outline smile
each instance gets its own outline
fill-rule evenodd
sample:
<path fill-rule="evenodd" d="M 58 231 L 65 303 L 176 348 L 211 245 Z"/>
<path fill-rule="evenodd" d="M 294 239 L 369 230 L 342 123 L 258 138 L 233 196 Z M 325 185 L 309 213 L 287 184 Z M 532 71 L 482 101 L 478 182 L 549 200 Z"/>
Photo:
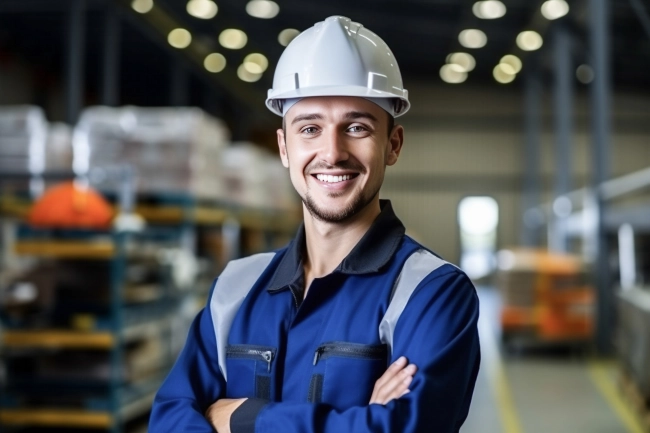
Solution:
<path fill-rule="evenodd" d="M 333 175 L 317 174 L 316 177 L 319 180 L 323 182 L 332 183 L 336 183 L 341 182 L 352 179 L 352 175 L 346 174 L 348 175 Z"/>

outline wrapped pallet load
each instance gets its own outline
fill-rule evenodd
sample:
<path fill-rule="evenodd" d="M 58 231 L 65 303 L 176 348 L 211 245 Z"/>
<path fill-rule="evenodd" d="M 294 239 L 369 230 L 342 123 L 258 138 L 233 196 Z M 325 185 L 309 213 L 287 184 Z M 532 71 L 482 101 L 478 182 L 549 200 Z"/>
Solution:
<path fill-rule="evenodd" d="M 186 193 L 202 199 L 223 199 L 224 193 L 221 172 L 218 168 L 223 149 L 229 141 L 229 131 L 223 122 L 196 108 L 92 107 L 84 110 L 73 134 L 73 146 L 74 154 L 73 169 L 77 175 L 86 175 L 92 170 L 95 176 L 103 169 L 110 169 L 122 164 L 130 164 L 137 174 L 137 192 L 142 193 Z"/>
<path fill-rule="evenodd" d="M 265 149 L 248 142 L 235 142 L 224 150 L 222 162 L 222 171 L 226 189 L 227 198 L 230 202 L 247 207 L 277 210 L 292 210 L 296 204 L 296 196 L 286 169 L 282 166 L 279 156 Z"/>
<path fill-rule="evenodd" d="M 15 183 L 24 189 L 31 188 L 37 195 L 42 189 L 42 184 L 36 185 L 32 180 L 30 184 L 30 176 L 34 179 L 42 175 L 45 169 L 45 153 L 48 128 L 48 124 L 42 109 L 38 107 L 25 105 L 26 106 L 10 106 L 0 107 L 0 173 L 22 176 L 22 178 L 18 177 Z"/>
<path fill-rule="evenodd" d="M 48 126 L 47 138 L 45 146 L 45 152 L 46 156 L 45 167 L 46 172 L 70 172 L 72 169 L 72 127 L 65 123 L 61 122 L 51 122 Z"/>

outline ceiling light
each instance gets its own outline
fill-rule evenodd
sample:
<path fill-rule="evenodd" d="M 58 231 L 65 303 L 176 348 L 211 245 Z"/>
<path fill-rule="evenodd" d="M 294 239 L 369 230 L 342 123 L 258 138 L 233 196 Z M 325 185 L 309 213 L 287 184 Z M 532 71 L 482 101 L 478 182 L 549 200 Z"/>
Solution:
<path fill-rule="evenodd" d="M 541 7 L 541 12 L 544 17 L 549 20 L 554 20 L 562 17 L 566 15 L 569 11 L 569 6 L 567 2 L 563 0 L 548 0 L 543 3 Z"/>
<path fill-rule="evenodd" d="M 204 60 L 204 65 L 205 69 L 212 73 L 216 73 L 221 72 L 225 68 L 226 64 L 226 58 L 222 54 L 218 53 L 210 53 Z"/>
<path fill-rule="evenodd" d="M 440 72 L 440 76 L 442 80 L 448 83 L 455 84 L 464 82 L 467 78 L 467 73 L 459 71 L 457 68 L 453 68 L 456 65 L 446 64 L 441 67 Z"/>
<path fill-rule="evenodd" d="M 512 55 L 507 55 L 503 57 L 502 57 L 500 61 L 501 64 L 505 64 L 511 66 L 514 72 L 512 73 L 516 74 L 520 72 L 522 68 L 522 63 L 520 59 L 516 56 Z"/>
<path fill-rule="evenodd" d="M 278 41 L 281 45 L 286 46 L 300 33 L 298 30 L 290 28 L 284 30 L 282 30 L 279 35 L 278 37 Z"/>
<path fill-rule="evenodd" d="M 516 43 L 519 48 L 525 51 L 533 51 L 538 49 L 542 46 L 543 42 L 541 35 L 534 31 L 524 31 L 519 34 L 516 39 Z"/>
<path fill-rule="evenodd" d="M 243 64 L 238 67 L 237 74 L 239 78 L 243 81 L 248 82 L 255 82 L 259 80 L 261 78 L 262 74 L 255 74 L 250 72 L 246 69 L 244 64 Z"/>
<path fill-rule="evenodd" d="M 244 68 L 249 72 L 255 74 L 262 74 L 268 67 L 268 62 L 267 58 L 263 55 L 259 53 L 253 53 L 245 57 L 243 64 Z"/>
<path fill-rule="evenodd" d="M 472 10 L 475 16 L 481 19 L 494 19 L 499 18 L 505 15 L 506 11 L 506 7 L 501 1 L 495 0 L 488 0 L 486 1 L 479 1 L 474 4 Z"/>
<path fill-rule="evenodd" d="M 178 28 L 171 31 L 168 36 L 168 41 L 170 45 L 176 48 L 181 49 L 188 47 L 190 45 L 192 38 L 190 32 L 182 28 Z"/>
<path fill-rule="evenodd" d="M 133 0 L 131 4 L 131 7 L 137 12 L 143 14 L 148 12 L 153 8 L 154 4 L 153 5 L 153 0 Z"/>
<path fill-rule="evenodd" d="M 480 48 L 486 45 L 487 41 L 487 37 L 483 31 L 476 29 L 467 29 L 460 32 L 459 37 L 459 41 L 461 45 L 467 48 Z"/>
<path fill-rule="evenodd" d="M 513 67 L 503 63 L 498 64 L 493 70 L 493 75 L 496 81 L 500 83 L 505 84 L 512 82 L 515 79 L 516 75 L 513 71 Z"/>
<path fill-rule="evenodd" d="M 210 19 L 217 15 L 218 9 L 217 5 L 214 1 L 210 0 L 190 0 L 187 4 L 186 9 L 189 14 L 197 18 L 204 19 Z"/>
<path fill-rule="evenodd" d="M 247 35 L 243 31 L 236 29 L 225 29 L 219 36 L 219 43 L 224 47 L 230 49 L 241 49 L 246 45 L 247 41 Z"/>
<path fill-rule="evenodd" d="M 268 0 L 252 0 L 247 3 L 246 8 L 247 13 L 252 16 L 257 18 L 268 19 L 275 17 L 279 12 L 279 8 L 278 4 L 272 1 Z"/>
<path fill-rule="evenodd" d="M 594 71 L 589 65 L 583 64 L 578 67 L 576 71 L 576 76 L 579 81 L 584 84 L 587 84 L 592 82 L 594 78 Z"/>
<path fill-rule="evenodd" d="M 516 75 L 517 73 L 515 69 L 510 64 L 504 63 L 500 63 L 498 66 L 505 74 L 510 75 Z"/>
<path fill-rule="evenodd" d="M 468 72 L 472 71 L 475 67 L 476 63 L 474 57 L 467 53 L 461 52 L 456 52 L 458 53 L 453 53 L 447 56 L 447 63 L 455 67 L 460 72 Z"/>

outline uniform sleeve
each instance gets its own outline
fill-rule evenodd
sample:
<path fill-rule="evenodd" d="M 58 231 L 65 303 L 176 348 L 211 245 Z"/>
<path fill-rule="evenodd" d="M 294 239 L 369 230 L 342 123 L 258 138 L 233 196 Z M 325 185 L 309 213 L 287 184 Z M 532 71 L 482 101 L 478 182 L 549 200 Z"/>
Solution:
<path fill-rule="evenodd" d="M 287 433 L 336 433 L 340 432 L 373 433 L 393 432 L 398 433 L 457 433 L 467 416 L 480 362 L 480 354 L 477 324 L 479 311 L 477 295 L 472 284 L 463 273 L 450 266 L 444 274 L 436 273 L 430 275 L 422 281 L 411 297 L 396 325 L 393 344 L 392 362 L 403 354 L 419 368 L 410 387 L 411 392 L 399 399 L 384 405 L 375 404 L 338 411 L 326 404 L 300 403 L 266 403 L 256 402 L 240 406 L 243 413 L 236 411 L 231 419 L 231 433 L 268 433 L 280 431 Z M 345 384 L 341 384 L 341 392 L 346 392 Z M 247 423 L 246 418 L 256 420 Z"/>
<path fill-rule="evenodd" d="M 192 324 L 184 347 L 171 371 L 163 383 L 155 397 L 149 423 L 149 431 L 159 433 L 212 433 L 215 431 L 205 418 L 204 414 L 210 404 L 221 398 L 225 397 L 226 383 L 219 369 L 215 334 L 210 309 L 206 307 L 197 315 Z"/>

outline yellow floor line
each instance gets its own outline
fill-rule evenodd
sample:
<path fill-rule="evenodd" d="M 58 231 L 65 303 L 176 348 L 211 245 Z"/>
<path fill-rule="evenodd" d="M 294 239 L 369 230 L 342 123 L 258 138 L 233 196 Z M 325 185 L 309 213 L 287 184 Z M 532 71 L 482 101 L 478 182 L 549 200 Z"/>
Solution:
<path fill-rule="evenodd" d="M 626 404 L 622 399 L 611 377 L 611 365 L 600 361 L 591 361 L 588 365 L 589 376 L 618 417 L 629 433 L 646 433 L 640 424 L 634 413 Z"/>
<path fill-rule="evenodd" d="M 492 329 L 482 314 L 478 326 L 481 343 L 482 357 L 482 368 L 486 372 L 496 399 L 499 415 L 503 429 L 503 433 L 524 433 L 521 425 L 512 396 L 511 389 L 505 371 L 498 345 Z"/>

